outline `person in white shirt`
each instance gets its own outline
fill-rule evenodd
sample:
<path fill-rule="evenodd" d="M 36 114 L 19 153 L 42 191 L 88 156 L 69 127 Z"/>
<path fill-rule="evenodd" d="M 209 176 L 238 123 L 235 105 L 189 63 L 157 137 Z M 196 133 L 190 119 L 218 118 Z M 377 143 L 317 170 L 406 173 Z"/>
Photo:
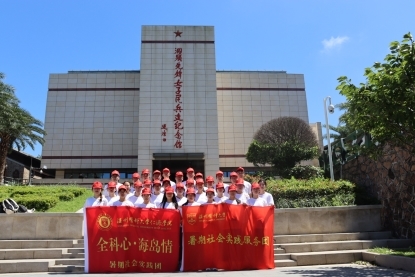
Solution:
<path fill-rule="evenodd" d="M 150 173 L 149 169 L 144 169 L 143 168 L 142 173 L 141 175 L 143 184 L 144 184 L 145 180 L 150 180 L 151 182 Z"/>
<path fill-rule="evenodd" d="M 116 191 L 118 191 L 118 188 L 123 184 L 119 183 L 120 175 L 120 174 L 117 170 L 113 170 L 111 173 L 110 182 L 115 182 L 116 184 Z M 104 188 L 104 196 L 109 196 L 108 187 L 109 182 Z"/>
<path fill-rule="evenodd" d="M 179 207 L 178 202 L 174 193 L 174 189 L 170 186 L 167 186 L 165 189 L 164 195 L 162 201 L 159 205 L 158 208 L 163 209 L 178 209 Z"/>
<path fill-rule="evenodd" d="M 180 182 L 179 182 L 177 183 L 176 184 L 176 198 L 179 206 L 182 206 L 187 200 L 187 199 L 184 195 L 185 191 L 184 184 Z"/>
<path fill-rule="evenodd" d="M 242 203 L 247 203 L 247 201 L 250 197 L 248 193 L 245 192 L 244 187 L 244 180 L 242 179 L 238 179 L 236 182 L 236 186 L 237 190 L 236 197 L 237 199 L 241 200 Z"/>
<path fill-rule="evenodd" d="M 236 198 L 236 194 L 237 190 L 236 186 L 232 184 L 228 188 L 229 198 L 224 201 L 223 203 L 235 205 L 243 204 L 244 203 L 240 200 Z"/>
<path fill-rule="evenodd" d="M 153 173 L 152 177 L 153 179 L 153 183 L 154 181 L 154 180 L 158 180 L 161 181 L 161 172 L 158 170 L 154 170 Z"/>
<path fill-rule="evenodd" d="M 113 202 L 112 206 L 125 206 L 134 207 L 134 204 L 128 200 L 127 199 L 126 197 L 128 193 L 127 190 L 127 188 L 123 185 L 122 185 L 118 188 L 119 200 Z"/>
<path fill-rule="evenodd" d="M 134 184 L 138 181 L 140 181 L 140 174 L 138 172 L 134 172 L 136 173 L 133 173 L 132 178 L 133 182 L 132 180 L 132 184 Z M 134 193 L 134 189 L 136 188 L 132 187 L 130 190 L 130 192 Z"/>
<path fill-rule="evenodd" d="M 259 197 L 260 189 L 260 185 L 257 183 L 253 183 L 252 186 L 252 198 L 248 199 L 247 204 L 250 206 L 258 206 L 263 207 L 267 206 L 267 204 L 265 200 L 263 198 Z"/>
<path fill-rule="evenodd" d="M 211 176 L 207 176 L 206 179 L 206 187 L 207 189 L 212 188 L 214 192 L 215 196 L 216 194 L 214 184 L 214 178 Z"/>
<path fill-rule="evenodd" d="M 196 189 L 195 186 L 195 181 L 192 179 L 188 179 L 185 184 L 186 188 L 186 190 L 190 188 Z"/>
<path fill-rule="evenodd" d="M 176 171 L 175 178 L 175 182 L 176 180 L 175 184 L 177 185 L 179 183 L 183 183 L 183 173 L 182 171 L 178 171 L 177 173 Z M 175 189 L 177 188 L 175 186 L 171 186 Z"/>
<path fill-rule="evenodd" d="M 229 185 L 223 182 L 223 172 L 221 171 L 217 171 L 216 174 L 216 184 L 214 185 L 215 191 L 216 189 L 217 184 L 221 183 L 223 184 L 224 192 L 225 190 L 224 195 L 227 196 L 228 196 L 227 189 L 229 186 Z"/>
<path fill-rule="evenodd" d="M 207 198 L 204 189 L 204 182 L 202 178 L 198 178 L 197 180 L 196 178 L 196 183 L 197 189 L 195 201 L 201 204 L 207 202 Z"/>
<path fill-rule="evenodd" d="M 273 196 L 269 193 L 265 191 L 266 187 L 266 181 L 261 179 L 260 181 L 259 179 L 260 190 L 259 197 L 263 198 L 267 203 L 268 206 L 275 206 Z"/>
<path fill-rule="evenodd" d="M 151 190 L 150 188 L 144 188 L 142 191 L 143 203 L 135 203 L 134 206 L 138 208 L 156 208 L 156 205 L 150 202 Z"/>
<path fill-rule="evenodd" d="M 238 176 L 238 178 L 243 179 L 244 181 L 244 188 L 245 192 L 249 195 L 251 192 L 251 183 L 248 182 L 244 180 L 244 169 L 245 168 L 239 167 L 236 170 L 236 172 Z"/>
<path fill-rule="evenodd" d="M 230 181 L 231 181 L 230 185 L 232 185 L 232 184 L 236 186 L 236 182 L 238 178 L 238 174 L 235 172 L 231 172 L 230 175 Z"/>
<path fill-rule="evenodd" d="M 140 180 L 136 181 L 134 184 L 135 191 L 134 189 L 134 194 L 127 199 L 134 204 L 138 204 L 143 203 L 143 199 L 141 193 L 143 185 Z"/>
<path fill-rule="evenodd" d="M 116 183 L 112 181 L 111 180 L 108 184 L 108 196 L 106 198 L 109 204 L 109 206 L 112 206 L 113 202 L 117 201 L 119 198 L 117 194 L 116 193 Z"/>
<path fill-rule="evenodd" d="M 174 190 L 176 184 L 174 183 L 176 182 L 171 181 L 170 178 L 170 172 L 169 168 L 164 168 L 162 172 L 163 176 L 162 177 L 163 180 L 167 178 L 168 179 L 170 180 L 170 186 L 172 186 Z"/>
<path fill-rule="evenodd" d="M 130 182 L 126 181 L 124 181 L 123 184 L 127 189 L 127 194 L 126 198 L 128 199 L 129 197 L 133 195 L 133 193 L 131 191 L 131 187 Z"/>
<path fill-rule="evenodd" d="M 192 168 L 188 168 L 186 172 L 187 176 L 187 180 L 191 180 L 189 179 L 194 180 L 195 178 L 194 169 Z M 186 187 L 187 187 L 187 181 L 185 181 L 183 182 Z"/>
<path fill-rule="evenodd" d="M 213 187 L 206 189 L 206 193 L 207 201 L 201 205 L 215 204 L 219 204 L 214 201 L 215 193 L 215 192 L 213 188 Z"/>
<path fill-rule="evenodd" d="M 203 179 L 203 174 L 200 172 L 199 172 L 195 174 L 195 180 L 197 180 L 199 178 Z"/>
<path fill-rule="evenodd" d="M 145 188 L 149 188 L 151 191 L 152 185 L 152 181 L 149 179 L 147 179 L 143 181 L 143 189 Z"/>
<path fill-rule="evenodd" d="M 108 200 L 102 195 L 103 187 L 101 182 L 97 181 L 95 182 L 94 182 L 92 186 L 93 196 L 86 199 L 84 206 L 84 208 L 88 207 L 103 206 L 109 206 L 108 204 Z"/>
<path fill-rule="evenodd" d="M 160 204 L 163 198 L 163 194 L 161 191 L 161 184 L 160 180 L 156 179 L 154 180 L 153 181 L 153 194 L 151 195 L 150 202 L 154 204 L 155 204 L 156 207 Z"/>
<path fill-rule="evenodd" d="M 171 182 L 169 178 L 164 178 L 162 182 L 162 185 L 161 192 L 164 192 L 167 187 L 171 187 Z"/>
<path fill-rule="evenodd" d="M 187 192 L 186 193 L 187 202 L 183 204 L 183 206 L 200 206 L 201 204 L 195 201 L 196 193 L 194 189 L 195 188 L 188 188 Z"/>
<path fill-rule="evenodd" d="M 216 184 L 216 196 L 214 197 L 214 201 L 217 203 L 221 203 L 228 199 L 229 198 L 224 195 L 225 190 L 224 185 L 223 183 L 220 183 Z"/>

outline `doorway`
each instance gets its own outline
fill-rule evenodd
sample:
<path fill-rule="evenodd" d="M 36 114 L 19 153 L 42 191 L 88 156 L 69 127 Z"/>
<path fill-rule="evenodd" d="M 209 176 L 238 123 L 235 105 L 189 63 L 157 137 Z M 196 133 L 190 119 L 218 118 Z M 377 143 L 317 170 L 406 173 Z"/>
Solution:
<path fill-rule="evenodd" d="M 186 180 L 186 170 L 190 167 L 194 169 L 195 173 L 201 172 L 205 178 L 204 169 L 205 161 L 203 160 L 153 160 L 152 166 L 153 172 L 154 170 L 158 170 L 162 171 L 165 168 L 169 168 L 170 172 L 170 179 L 174 181 L 175 175 L 177 171 L 182 171 L 184 176 L 184 180 Z"/>

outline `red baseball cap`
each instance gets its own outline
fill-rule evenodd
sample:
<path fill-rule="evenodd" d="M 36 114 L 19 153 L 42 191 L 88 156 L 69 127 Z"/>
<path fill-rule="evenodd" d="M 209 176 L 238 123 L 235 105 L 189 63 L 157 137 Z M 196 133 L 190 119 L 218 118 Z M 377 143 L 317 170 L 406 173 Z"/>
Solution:
<path fill-rule="evenodd" d="M 198 177 L 203 178 L 203 174 L 199 172 L 197 173 L 196 173 L 195 177 Z"/>
<path fill-rule="evenodd" d="M 188 179 L 186 182 L 186 184 L 194 184 L 195 183 L 193 179 Z"/>
<path fill-rule="evenodd" d="M 219 183 L 217 184 L 216 185 L 216 189 L 220 188 L 224 188 L 224 184 L 223 183 Z"/>
<path fill-rule="evenodd" d="M 178 173 L 177 171 L 175 175 L 178 176 L 183 176 L 183 172 L 182 171 L 178 171 Z"/>
<path fill-rule="evenodd" d="M 235 172 L 231 172 L 230 175 L 230 177 L 238 177 L 238 174 Z"/>
<path fill-rule="evenodd" d="M 202 178 L 198 178 L 197 180 L 196 178 L 196 184 L 204 184 L 204 180 Z"/>
<path fill-rule="evenodd" d="M 144 183 L 142 184 L 147 185 L 151 185 L 152 183 L 152 181 L 148 179 L 144 180 Z"/>
<path fill-rule="evenodd" d="M 221 171 L 217 171 L 216 174 L 216 176 L 221 175 L 223 175 L 223 172 Z"/>
<path fill-rule="evenodd" d="M 127 190 L 126 186 L 122 185 L 118 188 L 118 191 L 123 190 L 127 191 Z"/>
<path fill-rule="evenodd" d="M 164 192 L 167 193 L 174 193 L 174 189 L 171 187 L 167 187 Z"/>
<path fill-rule="evenodd" d="M 161 184 L 160 180 L 156 179 L 153 181 L 153 185 L 157 185 L 155 184 L 160 185 L 161 185 Z"/>
<path fill-rule="evenodd" d="M 243 167 L 239 167 L 235 170 L 238 171 L 244 171 L 244 168 Z"/>
<path fill-rule="evenodd" d="M 228 189 L 228 192 L 234 191 L 235 193 L 237 190 L 237 189 L 235 185 L 230 185 Z"/>
<path fill-rule="evenodd" d="M 163 182 L 168 182 L 170 185 L 170 179 L 168 178 L 164 178 L 162 182 L 165 183 Z"/>
<path fill-rule="evenodd" d="M 115 175 L 120 176 L 119 172 L 116 170 L 115 170 L 111 172 L 111 175 Z"/>
<path fill-rule="evenodd" d="M 111 181 L 108 183 L 108 188 L 116 188 L 116 184 L 117 185 L 115 182 Z"/>
<path fill-rule="evenodd" d="M 151 195 L 151 191 L 150 188 L 144 188 L 142 192 L 143 195 Z"/>
<path fill-rule="evenodd" d="M 138 181 L 134 182 L 134 187 L 143 187 L 143 185 L 141 181 Z"/>
<path fill-rule="evenodd" d="M 149 174 L 150 173 L 149 169 L 143 169 L 142 172 L 142 174 Z"/>
<path fill-rule="evenodd" d="M 171 171 L 167 168 L 165 168 L 164 167 L 163 172 L 169 172 Z"/>
<path fill-rule="evenodd" d="M 93 189 L 97 188 L 102 189 L 102 183 L 98 181 L 95 181 L 92 185 L 92 189 Z"/>
<path fill-rule="evenodd" d="M 236 182 L 236 185 L 244 185 L 244 180 L 242 178 L 238 178 Z"/>
<path fill-rule="evenodd" d="M 251 187 L 251 189 L 259 189 L 260 187 L 261 186 L 257 183 L 253 183 Z"/>
<path fill-rule="evenodd" d="M 188 188 L 186 194 L 186 195 L 191 194 L 195 194 L 195 192 L 194 188 Z"/>
<path fill-rule="evenodd" d="M 132 178 L 140 178 L 140 177 L 139 173 L 135 172 L 134 174 L 133 172 Z"/>
<path fill-rule="evenodd" d="M 215 192 L 213 188 L 208 188 L 206 192 L 207 194 L 207 192 L 211 192 L 214 193 Z"/>
<path fill-rule="evenodd" d="M 212 181 L 210 182 L 214 182 L 214 178 L 211 176 L 207 176 L 206 181 L 207 182 Z"/>
<path fill-rule="evenodd" d="M 176 189 L 179 188 L 184 188 L 184 184 L 180 182 L 176 184 Z"/>
<path fill-rule="evenodd" d="M 187 172 L 194 172 L 194 169 L 193 168 L 189 168 L 188 167 Z"/>
<path fill-rule="evenodd" d="M 156 170 L 152 172 L 154 173 L 152 174 L 160 174 L 162 173 L 158 170 Z"/>

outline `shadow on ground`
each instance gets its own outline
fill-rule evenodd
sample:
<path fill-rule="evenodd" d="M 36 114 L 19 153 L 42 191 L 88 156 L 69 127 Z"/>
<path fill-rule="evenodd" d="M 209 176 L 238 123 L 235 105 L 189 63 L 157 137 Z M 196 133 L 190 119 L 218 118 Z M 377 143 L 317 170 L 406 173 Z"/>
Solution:
<path fill-rule="evenodd" d="M 292 275 L 300 277 L 357 277 L 414 277 L 415 273 L 397 270 L 383 268 L 374 266 L 375 267 L 359 267 L 342 266 L 338 267 L 323 268 L 311 269 L 290 269 L 284 270 L 283 268 L 280 272 L 286 274 L 283 276 L 288 276 Z"/>

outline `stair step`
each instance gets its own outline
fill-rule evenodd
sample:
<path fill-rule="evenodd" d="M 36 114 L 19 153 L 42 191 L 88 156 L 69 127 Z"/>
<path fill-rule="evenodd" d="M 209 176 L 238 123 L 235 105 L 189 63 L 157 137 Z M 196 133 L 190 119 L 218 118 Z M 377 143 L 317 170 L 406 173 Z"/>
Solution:
<path fill-rule="evenodd" d="M 291 254 L 274 254 L 274 259 L 277 260 L 287 260 L 291 258 Z"/>
<path fill-rule="evenodd" d="M 43 248 L 69 248 L 73 247 L 75 243 L 79 243 L 78 242 L 77 240 L 0 240 L 0 249 L 20 249 Z"/>
<path fill-rule="evenodd" d="M 286 253 L 284 249 L 280 249 L 274 246 L 274 254 L 282 254 Z"/>
<path fill-rule="evenodd" d="M 53 264 L 53 260 L 49 259 L 39 259 L 33 260 L 27 259 L 23 260 L 17 259 L 15 260 L 0 260 L 0 273 L 23 273 L 42 272 L 46 272 L 48 271 L 48 267 Z"/>
<path fill-rule="evenodd" d="M 63 253 L 63 249 L 61 248 L 43 248 L 39 249 L 33 248 L 31 249 L 4 249 L 0 250 L 0 260 L 9 260 L 32 259 L 51 259 L 62 258 Z"/>
<path fill-rule="evenodd" d="M 84 248 L 84 243 L 77 243 L 72 246 L 75 248 Z"/>
<path fill-rule="evenodd" d="M 384 231 L 380 232 L 368 232 L 346 233 L 317 234 L 292 235 L 280 235 L 274 236 L 274 244 L 291 243 L 314 242 L 336 241 L 359 240 L 370 240 L 387 239 L 391 238 L 392 235 L 390 231 Z"/>
<path fill-rule="evenodd" d="M 72 265 L 55 265 L 53 266 L 49 266 L 48 271 L 51 272 L 63 272 L 67 273 L 76 272 L 83 272 L 85 271 L 84 266 Z"/>
<path fill-rule="evenodd" d="M 284 259 L 286 260 L 275 260 L 275 266 L 278 267 L 288 267 L 297 266 L 297 262 L 293 260 L 289 259 Z"/>
<path fill-rule="evenodd" d="M 73 254 L 78 253 L 84 253 L 84 248 L 69 248 L 68 251 L 68 253 L 75 253 Z"/>
<path fill-rule="evenodd" d="M 295 260 L 298 266 L 314 265 L 337 264 L 342 264 L 354 262 L 362 259 L 362 252 L 365 252 L 367 250 L 346 250 L 342 251 L 331 251 L 315 252 L 299 253 L 291 254 L 291 259 Z"/>
<path fill-rule="evenodd" d="M 84 254 L 85 253 L 68 253 L 66 254 L 62 254 L 62 258 L 65 259 L 77 258 L 81 259 L 85 257 Z"/>
<path fill-rule="evenodd" d="M 81 258 L 74 258 L 72 259 L 56 259 L 55 261 L 55 265 L 79 265 L 83 266 L 85 262 L 85 260 Z"/>

